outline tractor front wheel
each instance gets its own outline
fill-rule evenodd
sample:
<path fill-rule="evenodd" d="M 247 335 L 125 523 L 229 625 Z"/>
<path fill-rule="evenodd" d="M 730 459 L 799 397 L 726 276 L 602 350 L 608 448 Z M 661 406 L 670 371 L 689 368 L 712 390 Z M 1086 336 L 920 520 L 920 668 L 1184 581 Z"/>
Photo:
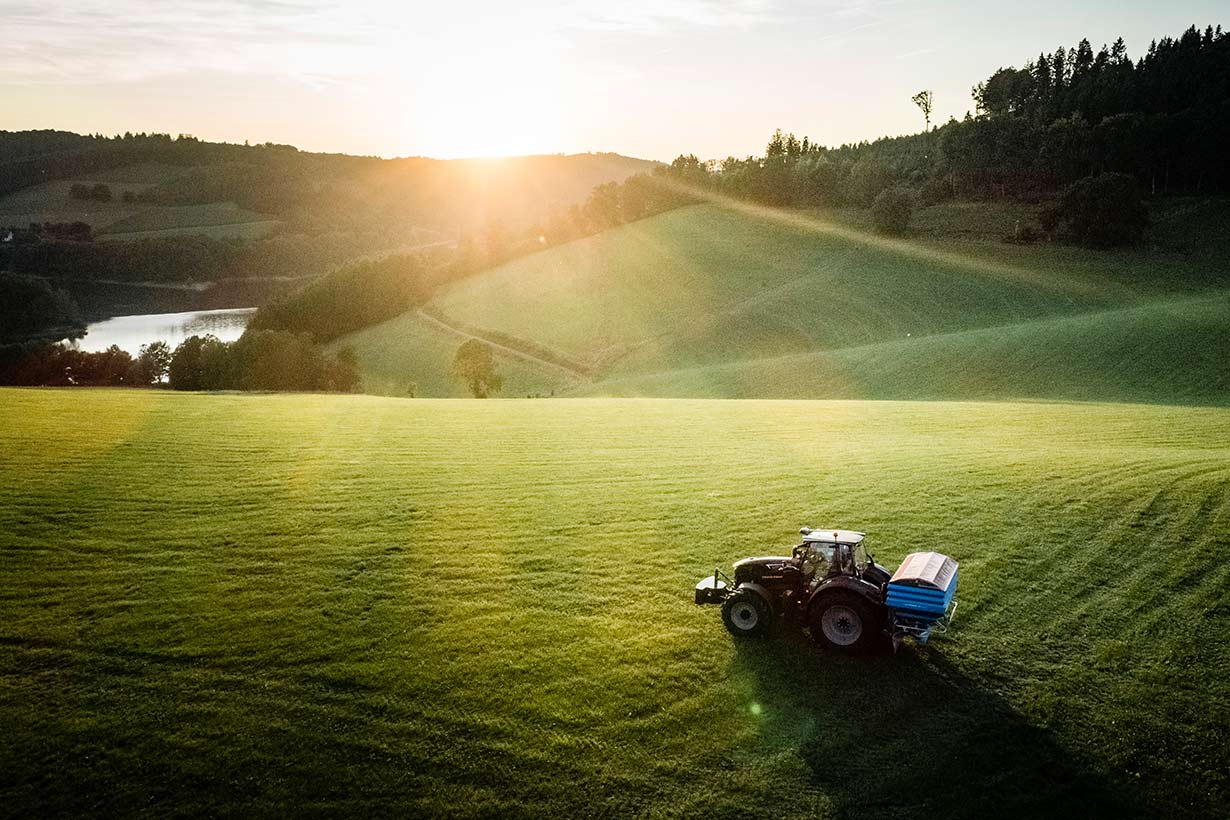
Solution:
<path fill-rule="evenodd" d="M 867 650 L 875 643 L 877 630 L 871 607 L 855 594 L 826 594 L 811 607 L 809 622 L 811 637 L 819 644 L 829 650 L 842 653 L 854 653 Z"/>
<path fill-rule="evenodd" d="M 736 591 L 727 598 L 722 607 L 723 622 L 728 630 L 733 636 L 741 638 L 761 637 L 767 634 L 771 626 L 772 616 L 771 609 L 763 596 L 752 590 L 743 589 Z"/>

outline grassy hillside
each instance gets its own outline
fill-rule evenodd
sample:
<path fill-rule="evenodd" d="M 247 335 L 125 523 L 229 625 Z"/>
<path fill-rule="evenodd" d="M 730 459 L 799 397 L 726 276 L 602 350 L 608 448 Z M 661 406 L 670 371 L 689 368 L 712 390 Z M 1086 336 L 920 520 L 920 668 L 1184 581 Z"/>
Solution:
<path fill-rule="evenodd" d="M 385 395 L 405 395 L 410 392 L 418 396 L 465 397 L 469 395 L 466 385 L 451 376 L 452 362 L 458 348 L 469 336 L 463 332 L 450 332 L 415 310 L 390 321 L 359 331 L 330 346 L 333 352 L 348 347 L 356 353 L 363 376 L 363 392 Z M 495 356 L 498 370 L 506 379 L 505 396 L 547 395 L 580 384 L 581 380 L 547 364 L 533 361 L 496 347 Z"/>
<path fill-rule="evenodd" d="M 369 397 L 182 395 L 154 392 L 0 390 L 0 403 L 0 681 L 0 800 L 10 814 L 279 814 L 288 811 L 476 817 L 983 817 L 990 802 L 1001 817 L 1218 816 L 1230 796 L 1230 642 L 1230 410 L 1117 405 L 652 401 L 420 402 Z M 940 548 L 961 560 L 960 610 L 951 634 L 895 657 L 831 659 L 789 635 L 767 645 L 734 646 L 713 610 L 693 607 L 690 586 L 716 564 L 789 546 L 799 524 L 865 528 L 879 560 L 893 566 L 910 550 Z"/>
<path fill-rule="evenodd" d="M 1225 351 L 1230 315 L 1197 301 L 1199 317 L 1186 317 L 1174 306 L 1186 299 L 1221 299 L 1227 285 L 1225 203 L 1206 200 L 1162 203 L 1151 246 L 1130 251 L 1098 252 L 1062 245 L 1012 246 L 1001 241 L 1029 211 L 1021 206 L 947 205 L 922 211 L 915 233 L 906 241 L 885 241 L 868 232 L 863 213 L 813 214 L 740 206 L 737 211 L 708 204 L 674 211 L 520 259 L 458 283 L 437 296 L 427 309 L 448 323 L 492 338 L 553 351 L 593 372 L 588 392 L 659 391 L 664 395 L 715 396 L 1073 397 L 1156 401 L 1161 388 L 1139 393 L 1134 385 L 1153 384 L 1149 365 L 1181 365 L 1187 400 L 1226 399 L 1216 356 L 1196 357 L 1215 369 L 1206 373 L 1185 360 L 1176 340 L 1194 324 L 1217 352 Z M 775 359 L 775 371 L 759 383 L 790 380 L 791 355 L 856 361 L 873 346 L 883 362 L 834 386 L 817 374 L 798 373 L 800 387 L 756 392 L 747 379 L 657 376 L 702 368 L 723 373 L 758 369 L 762 360 Z M 403 339 L 408 330 L 397 320 L 352 340 L 364 358 L 401 346 L 408 362 L 426 370 L 435 354 L 411 349 Z M 949 374 L 962 343 L 982 348 L 999 333 L 961 335 L 1004 328 L 996 348 L 1008 358 L 976 357 L 987 379 Z M 1092 381 L 1099 361 L 1115 367 Z M 1040 345 L 1038 358 L 1014 345 Z M 1160 354 L 1147 339 L 1163 339 Z M 920 373 L 904 383 L 898 373 Z"/>
<path fill-rule="evenodd" d="M 1211 295 L 968 331 L 936 335 L 835 350 L 737 362 L 614 379 L 578 387 L 576 392 L 613 396 L 806 398 L 959 399 L 1045 397 L 1078 400 L 1230 405 L 1230 290 Z"/>
<path fill-rule="evenodd" d="M 204 233 L 218 238 L 227 237 L 253 238 L 269 232 L 279 223 L 272 217 L 241 209 L 229 201 L 192 206 L 168 206 L 151 203 L 121 201 L 124 191 L 138 193 L 157 184 L 167 184 L 184 173 L 184 169 L 146 164 L 104 170 L 70 179 L 59 180 L 28 188 L 0 197 L 0 226 L 25 226 L 35 222 L 68 222 L 81 221 L 91 225 L 99 239 L 124 239 L 182 234 Z M 106 203 L 76 199 L 70 196 L 70 188 L 77 183 L 91 185 L 102 183 L 112 188 L 113 200 Z"/>

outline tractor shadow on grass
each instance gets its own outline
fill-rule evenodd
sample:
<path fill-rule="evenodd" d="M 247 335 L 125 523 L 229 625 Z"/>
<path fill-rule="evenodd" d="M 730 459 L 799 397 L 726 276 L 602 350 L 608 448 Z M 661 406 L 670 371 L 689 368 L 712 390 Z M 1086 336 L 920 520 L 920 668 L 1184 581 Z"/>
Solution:
<path fill-rule="evenodd" d="M 732 674 L 751 683 L 761 723 L 761 739 L 771 748 L 794 748 L 810 770 L 813 785 L 832 799 L 841 818 L 1082 818 L 1114 817 L 1120 819 L 1152 816 L 1125 785 L 1115 784 L 1064 748 L 1049 730 L 1031 724 L 999 696 L 974 682 L 942 658 L 942 644 L 919 649 L 907 643 L 895 657 L 890 651 L 859 657 L 837 657 L 822 651 L 802 634 L 787 632 L 769 641 L 741 642 Z"/>

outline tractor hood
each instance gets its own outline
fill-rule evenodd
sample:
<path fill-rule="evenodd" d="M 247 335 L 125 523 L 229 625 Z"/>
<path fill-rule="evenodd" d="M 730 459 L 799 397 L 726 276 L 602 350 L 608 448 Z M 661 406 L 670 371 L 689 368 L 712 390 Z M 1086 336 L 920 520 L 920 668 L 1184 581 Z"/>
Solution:
<path fill-rule="evenodd" d="M 793 560 L 791 556 L 764 556 L 760 557 L 750 557 L 742 559 L 734 563 L 733 567 L 737 569 L 742 566 L 788 563 Z"/>
<path fill-rule="evenodd" d="M 780 581 L 790 575 L 797 575 L 800 571 L 793 558 L 789 556 L 763 556 L 746 558 L 734 563 L 734 579 L 736 583 L 763 583 Z"/>

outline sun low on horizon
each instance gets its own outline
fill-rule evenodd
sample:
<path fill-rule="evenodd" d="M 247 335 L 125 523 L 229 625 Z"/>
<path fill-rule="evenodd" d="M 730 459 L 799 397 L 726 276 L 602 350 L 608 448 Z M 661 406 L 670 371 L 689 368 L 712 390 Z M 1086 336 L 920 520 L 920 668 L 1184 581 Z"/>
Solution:
<path fill-rule="evenodd" d="M 574 127 L 565 105 L 568 77 L 559 73 L 558 64 L 548 48 L 515 48 L 506 43 L 492 42 L 481 45 L 473 55 L 445 56 L 417 76 L 413 93 L 389 124 L 396 130 L 389 137 L 412 147 L 415 154 L 445 159 L 466 158 L 497 158 L 534 154 L 570 152 L 564 138 Z"/>
<path fill-rule="evenodd" d="M 775 126 L 828 145 L 920 130 L 923 124 L 909 98 L 921 85 L 935 90 L 935 122 L 971 111 L 968 77 L 988 76 L 1010 54 L 1030 55 L 1085 36 L 1110 40 L 1122 34 L 1135 55 L 1146 49 L 1150 32 L 1179 29 L 1214 14 L 1217 4 L 1197 2 L 1176 10 L 1139 3 L 1128 21 L 1101 0 L 1076 13 L 1056 0 L 1028 9 L 986 9 L 958 1 L 931 8 L 871 0 L 808 3 L 767 0 L 636 0 L 616 6 L 585 0 L 508 5 L 478 0 L 428 6 L 368 0 L 351 4 L 322 0 L 291 4 L 231 0 L 205 5 L 145 7 L 128 0 L 54 0 L 36 5 L 2 4 L 7 44 L 0 56 L 0 91 L 7 129 L 42 128 L 109 134 L 137 131 L 190 134 L 209 140 L 289 143 L 306 150 L 385 156 L 478 157 L 605 151 L 664 161 L 684 152 L 712 159 L 756 153 Z"/>

